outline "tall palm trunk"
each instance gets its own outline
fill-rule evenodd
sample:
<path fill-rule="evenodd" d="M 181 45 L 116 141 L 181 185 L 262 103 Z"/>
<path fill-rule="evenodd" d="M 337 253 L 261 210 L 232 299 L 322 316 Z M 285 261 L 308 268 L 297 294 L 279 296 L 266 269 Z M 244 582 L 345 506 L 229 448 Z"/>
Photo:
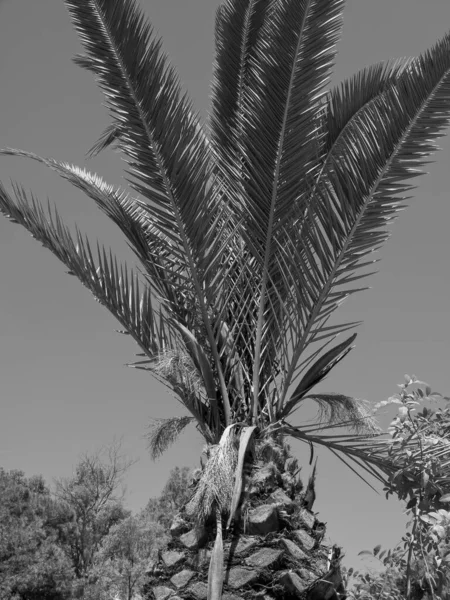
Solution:
<path fill-rule="evenodd" d="M 245 464 L 242 496 L 233 527 L 226 529 L 227 519 L 223 518 L 223 543 L 224 553 L 223 576 L 223 600 L 258 598 L 262 600 L 294 598 L 309 600 L 346 599 L 340 568 L 340 549 L 324 543 L 325 526 L 314 513 L 298 474 L 298 462 L 291 456 L 289 446 L 284 442 L 272 438 L 256 445 L 254 453 L 248 457 Z M 155 600 L 167 600 L 171 598 L 206 600 L 208 596 L 208 578 L 212 553 L 216 535 L 216 523 L 211 517 L 203 524 L 190 515 L 188 506 L 172 521 L 171 540 L 149 569 L 149 583 L 146 591 L 151 591 Z"/>

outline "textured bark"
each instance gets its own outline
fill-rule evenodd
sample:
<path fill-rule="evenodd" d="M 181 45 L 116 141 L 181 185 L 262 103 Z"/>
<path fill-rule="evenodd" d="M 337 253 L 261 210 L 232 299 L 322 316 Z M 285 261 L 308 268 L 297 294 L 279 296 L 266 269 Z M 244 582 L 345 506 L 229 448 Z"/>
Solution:
<path fill-rule="evenodd" d="M 340 569 L 340 549 L 327 547 L 322 542 L 326 528 L 307 507 L 301 481 L 293 475 L 297 469 L 296 460 L 289 457 L 289 446 L 281 443 L 276 444 L 272 443 L 258 448 L 251 464 L 247 465 L 241 504 L 231 532 L 225 530 L 227 520 L 224 515 L 224 569 L 223 600 L 344 600 L 346 596 Z M 213 518 L 202 530 L 182 513 L 175 520 L 177 525 L 172 528 L 172 539 L 158 561 L 152 564 L 146 589 L 146 598 L 157 599 L 163 589 L 169 600 L 175 597 L 185 600 L 206 600 L 209 565 L 216 532 Z"/>

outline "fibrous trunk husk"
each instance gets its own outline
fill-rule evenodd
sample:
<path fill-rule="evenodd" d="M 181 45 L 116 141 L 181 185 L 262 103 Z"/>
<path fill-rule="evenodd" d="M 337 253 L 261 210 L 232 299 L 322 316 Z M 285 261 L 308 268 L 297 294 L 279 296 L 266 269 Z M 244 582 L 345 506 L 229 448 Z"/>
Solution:
<path fill-rule="evenodd" d="M 341 553 L 339 548 L 324 545 L 325 526 L 312 511 L 312 506 L 305 501 L 301 481 L 296 475 L 297 461 L 290 456 L 288 444 L 281 440 L 268 439 L 256 443 L 254 452 L 244 468 L 242 498 L 231 529 L 227 531 L 228 514 L 222 514 L 224 558 L 222 600 L 344 600 L 346 596 L 340 568 Z M 145 597 L 157 600 L 208 600 L 208 575 L 214 546 L 217 542 L 217 513 L 203 523 L 182 511 L 175 519 L 171 529 L 172 538 L 167 547 L 149 567 Z"/>

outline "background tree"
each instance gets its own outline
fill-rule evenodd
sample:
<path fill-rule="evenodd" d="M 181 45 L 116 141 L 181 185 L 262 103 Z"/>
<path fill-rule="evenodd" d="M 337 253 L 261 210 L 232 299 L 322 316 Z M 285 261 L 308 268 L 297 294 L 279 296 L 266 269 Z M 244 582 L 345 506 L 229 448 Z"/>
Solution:
<path fill-rule="evenodd" d="M 389 427 L 391 438 L 390 454 L 398 468 L 392 475 L 384 490 L 387 496 L 395 494 L 405 504 L 408 517 L 407 530 L 400 543 L 393 550 L 381 550 L 381 544 L 370 551 L 361 551 L 361 555 L 373 557 L 380 563 L 376 572 L 364 573 L 349 571 L 353 584 L 351 595 L 356 600 L 398 599 L 403 600 L 448 600 L 450 596 L 450 513 L 448 509 L 450 501 L 450 481 L 446 469 L 450 454 L 450 443 L 448 436 L 450 429 L 450 399 L 435 391 L 426 383 L 413 376 L 405 375 L 405 382 L 399 386 L 400 392 L 376 405 L 376 409 L 392 406 L 398 406 L 398 412 Z"/>
<path fill-rule="evenodd" d="M 123 600 L 131 600 L 138 593 L 142 593 L 147 577 L 151 562 L 155 557 L 155 553 L 166 545 L 169 539 L 167 531 L 161 524 L 151 518 L 146 510 L 137 515 L 130 516 L 113 526 L 102 542 L 101 548 L 96 555 L 92 574 L 97 578 L 96 591 L 108 597 L 117 597 Z"/>
<path fill-rule="evenodd" d="M 73 476 L 55 481 L 55 495 L 67 508 L 73 515 L 74 527 L 64 542 L 64 547 L 73 566 L 76 577 L 83 583 L 88 577 L 94 563 L 94 558 L 100 547 L 103 540 L 108 534 L 111 528 L 129 516 L 131 512 L 124 508 L 123 497 L 122 480 L 127 470 L 133 462 L 124 458 L 121 453 L 120 443 L 114 442 L 110 446 L 92 454 L 85 454 L 78 463 Z"/>
<path fill-rule="evenodd" d="M 159 497 L 150 499 L 145 508 L 145 510 L 151 520 L 160 523 L 165 529 L 169 528 L 171 522 L 176 514 L 182 509 L 192 496 L 192 470 L 187 467 L 175 467 L 171 471 L 168 479 Z"/>
<path fill-rule="evenodd" d="M 50 491 L 41 476 L 28 478 L 20 471 L 6 472 L 0 467 L 0 600 L 63 600 L 67 597 L 74 574 L 72 566 L 61 546 L 61 542 L 73 524 L 71 513 L 51 497 Z"/>

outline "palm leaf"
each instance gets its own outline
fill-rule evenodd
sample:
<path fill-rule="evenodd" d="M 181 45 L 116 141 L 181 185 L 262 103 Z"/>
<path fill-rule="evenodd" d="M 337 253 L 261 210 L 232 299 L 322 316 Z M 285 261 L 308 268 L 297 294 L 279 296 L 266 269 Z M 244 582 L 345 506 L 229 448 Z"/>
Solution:
<path fill-rule="evenodd" d="M 227 529 L 229 529 L 232 522 L 233 522 L 241 497 L 243 482 L 243 476 L 244 462 L 249 445 L 256 430 L 256 426 L 244 427 L 240 436 L 239 443 L 238 460 L 236 468 L 233 494 L 231 502 L 229 517 L 227 523 Z"/>
<path fill-rule="evenodd" d="M 177 439 L 186 426 L 192 422 L 193 418 L 188 416 L 182 417 L 175 417 L 164 419 L 155 419 L 151 421 L 147 435 L 148 447 L 152 459 L 155 460 L 165 452 L 169 446 L 173 444 Z"/>
<path fill-rule="evenodd" d="M 349 353 L 353 346 L 350 346 L 356 338 L 356 334 L 353 334 L 350 338 L 339 344 L 321 356 L 307 372 L 303 377 L 289 400 L 278 414 L 280 418 L 286 418 L 295 408 L 308 392 L 324 378 L 338 362 L 339 362 Z"/>
<path fill-rule="evenodd" d="M 216 509 L 216 536 L 211 555 L 208 573 L 208 587 L 207 596 L 208 600 L 221 600 L 224 577 L 224 555 L 222 529 L 222 518 L 220 509 Z"/>
<path fill-rule="evenodd" d="M 343 0 L 314 1 L 300 2 L 291 1 L 277 3 L 264 25 L 255 48 L 255 59 L 247 92 L 249 96 L 245 117 L 248 122 L 245 139 L 246 185 L 246 231 L 255 257 L 259 263 L 261 278 L 255 345 L 255 366 L 253 374 L 254 414 L 258 413 L 261 369 L 264 369 L 264 357 L 261 351 L 267 344 L 267 360 L 271 359 L 270 340 L 263 340 L 263 329 L 269 296 L 280 281 L 277 261 L 272 258 L 277 248 L 274 240 L 286 220 L 292 213 L 292 199 L 297 197 L 303 184 L 295 173 L 307 173 L 315 168 L 317 151 L 316 138 L 317 99 L 327 82 L 339 33 Z M 272 300 L 275 320 L 279 320 L 278 303 Z"/>
<path fill-rule="evenodd" d="M 291 242 L 290 259 L 296 268 L 295 275 L 302 288 L 308 290 L 309 302 L 305 302 L 306 310 L 301 335 L 297 337 L 286 377 L 284 395 L 296 374 L 297 361 L 314 337 L 321 333 L 321 322 L 349 295 L 364 288 L 353 288 L 348 285 L 365 276 L 363 269 L 369 264 L 364 258 L 378 248 L 388 237 L 386 226 L 396 215 L 404 199 L 397 197 L 412 188 L 404 181 L 419 174 L 425 157 L 435 149 L 433 139 L 440 136 L 449 119 L 450 95 L 450 39 L 448 35 L 434 48 L 409 64 L 401 73 L 395 86 L 390 87 L 359 111 L 352 124 L 340 137 L 339 148 L 316 184 L 314 197 L 310 202 L 301 231 L 301 239 Z M 336 333 L 325 331 L 325 337 Z"/>
<path fill-rule="evenodd" d="M 116 224 L 126 237 L 131 248 L 140 260 L 151 280 L 152 285 L 161 297 L 168 301 L 180 320 L 187 314 L 185 303 L 176 302 L 183 290 L 185 298 L 193 289 L 188 279 L 182 277 L 184 258 L 182 254 L 178 255 L 176 264 L 171 260 L 163 260 L 173 254 L 173 250 L 168 248 L 170 241 L 161 236 L 155 227 L 143 201 L 130 197 L 127 193 L 104 182 L 102 178 L 79 167 L 50 158 L 41 157 L 31 152 L 9 148 L 0 150 L 0 154 L 18 156 L 28 158 L 45 165 L 53 170 L 92 199 L 100 209 Z"/>
<path fill-rule="evenodd" d="M 413 59 L 396 59 L 398 60 L 377 63 L 363 69 L 334 88 L 325 96 L 323 128 L 324 138 L 323 150 L 324 155 L 321 170 L 322 172 L 340 146 L 340 141 L 346 132 L 357 125 L 357 119 L 360 112 L 387 91 L 395 87 L 401 75 L 413 61 Z"/>
<path fill-rule="evenodd" d="M 118 141 L 121 135 L 121 129 L 116 125 L 109 125 L 102 134 L 98 141 L 93 145 L 87 153 L 88 158 L 92 158 L 96 156 L 104 150 L 109 147 L 113 144 Z"/>
<path fill-rule="evenodd" d="M 80 280 L 94 295 L 99 302 L 108 308 L 121 324 L 134 338 L 149 358 L 153 359 L 161 346 L 160 327 L 152 306 L 151 295 L 148 288 L 139 283 L 137 276 L 125 266 L 120 266 L 115 258 L 97 245 L 97 261 L 95 261 L 89 242 L 77 230 L 75 243 L 68 229 L 63 223 L 56 210 L 46 212 L 32 195 L 29 201 L 23 188 L 17 185 L 13 187 L 17 202 L 12 199 L 4 187 L 0 184 L 0 211 L 11 220 L 22 225 L 39 241 L 65 264 L 71 275 L 76 275 Z"/>
<path fill-rule="evenodd" d="M 216 254 L 213 247 L 221 243 L 217 238 L 217 201 L 219 197 L 210 183 L 211 170 L 209 145 L 190 103 L 182 92 L 175 72 L 168 64 L 161 48 L 161 44 L 133 0 L 114 2 L 107 0 L 65 0 L 74 23 L 88 56 L 76 58 L 76 62 L 94 73 L 103 91 L 114 122 L 124 133 L 120 138 L 119 147 L 127 158 L 132 187 L 150 201 L 146 206 L 155 227 L 161 235 L 170 240 L 174 251 L 173 257 L 166 257 L 175 263 L 182 253 L 188 271 L 184 279 L 192 281 L 206 337 L 213 357 L 220 385 L 222 401 L 229 415 L 229 402 L 207 304 L 214 305 L 215 287 L 202 280 L 208 257 Z"/>
<path fill-rule="evenodd" d="M 29 200 L 23 188 L 15 184 L 13 188 L 17 201 L 13 200 L 0 183 L 0 211 L 12 221 L 21 224 L 62 262 L 66 265 L 69 274 L 76 276 L 93 294 L 97 301 L 107 308 L 133 338 L 144 352 L 148 360 L 146 362 L 155 377 L 172 389 L 196 420 L 206 439 L 214 442 L 214 436 L 208 431 L 214 417 L 210 406 L 200 394 L 193 394 L 186 382 L 161 369 L 161 354 L 169 350 L 187 353 L 182 339 L 160 311 L 155 312 L 150 288 L 138 280 L 137 275 L 125 265 L 120 265 L 111 253 L 97 245 L 97 260 L 95 260 L 89 241 L 76 230 L 76 243 L 56 210 L 47 209 L 47 213 L 32 195 Z M 195 372 L 195 367 L 191 362 L 190 373 Z M 201 373 L 197 373 L 202 386 Z"/>
<path fill-rule="evenodd" d="M 265 15 L 269 5 L 269 0 L 227 0 L 218 7 L 216 15 L 215 41 L 216 51 L 213 79 L 210 122 L 211 138 L 214 151 L 221 164 L 228 168 L 228 176 L 232 176 L 235 171 L 239 172 L 241 164 L 240 155 L 242 149 L 243 119 L 243 106 L 247 97 L 246 88 L 249 83 L 249 75 L 254 48 L 263 24 Z"/>
<path fill-rule="evenodd" d="M 339 427 L 344 425 L 348 429 L 353 430 L 359 433 L 379 433 L 380 431 L 375 419 L 369 411 L 365 402 L 339 393 L 313 393 L 302 398 L 302 401 L 312 400 L 319 405 L 319 414 L 318 423 L 326 423 L 332 427 Z"/>

